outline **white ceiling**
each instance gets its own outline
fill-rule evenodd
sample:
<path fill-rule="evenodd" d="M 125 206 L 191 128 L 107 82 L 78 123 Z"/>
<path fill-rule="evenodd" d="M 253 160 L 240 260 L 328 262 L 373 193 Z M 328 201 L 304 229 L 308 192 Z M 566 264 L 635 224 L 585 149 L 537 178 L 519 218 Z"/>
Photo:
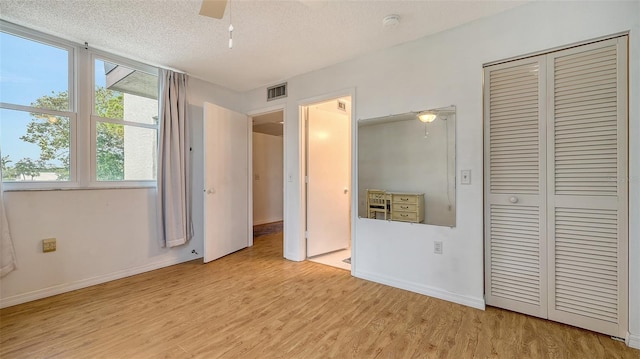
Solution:
<path fill-rule="evenodd" d="M 9 21 L 80 43 L 88 42 L 90 46 L 152 64 L 182 70 L 195 77 L 238 91 L 245 91 L 274 84 L 300 74 L 326 67 L 371 52 L 416 39 L 521 5 L 528 1 L 376 1 L 370 0 L 348 1 L 325 1 L 303 0 L 282 1 L 264 0 L 231 0 L 234 48 L 228 49 L 229 3 L 223 20 L 218 20 L 198 15 L 201 0 L 0 0 L 0 18 Z M 400 15 L 400 24 L 391 28 L 382 27 L 382 18 L 390 14 Z"/>
<path fill-rule="evenodd" d="M 252 118 L 253 128 L 253 132 L 256 132 L 274 136 L 283 136 L 283 111 L 277 111 L 273 112 L 259 115 Z"/>

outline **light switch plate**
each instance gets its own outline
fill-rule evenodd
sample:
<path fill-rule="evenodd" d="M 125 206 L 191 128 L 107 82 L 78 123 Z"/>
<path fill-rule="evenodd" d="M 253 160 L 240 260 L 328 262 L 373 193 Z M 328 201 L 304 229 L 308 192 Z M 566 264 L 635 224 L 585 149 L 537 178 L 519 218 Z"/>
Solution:
<path fill-rule="evenodd" d="M 443 242 L 441 241 L 434 241 L 434 254 L 443 254 Z"/>
<path fill-rule="evenodd" d="M 470 185 L 471 183 L 471 170 L 461 170 L 461 184 L 466 185 Z"/>

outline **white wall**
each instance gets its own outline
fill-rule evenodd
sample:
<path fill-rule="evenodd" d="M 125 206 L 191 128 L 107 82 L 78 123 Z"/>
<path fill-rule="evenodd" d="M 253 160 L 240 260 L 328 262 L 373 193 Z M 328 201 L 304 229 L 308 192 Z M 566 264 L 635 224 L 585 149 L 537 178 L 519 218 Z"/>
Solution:
<path fill-rule="evenodd" d="M 157 240 L 156 201 L 156 188 L 82 190 L 30 191 L 5 192 L 6 210 L 18 260 L 18 269 L 0 280 L 0 306 L 4 307 L 131 275 L 201 257 L 203 248 L 202 229 L 202 165 L 194 166 L 194 219 L 195 237 L 185 245 L 169 249 L 160 247 Z M 188 114 L 193 136 L 194 162 L 199 165 L 202 160 L 202 105 L 206 100 L 242 112 L 242 96 L 192 77 L 189 82 L 188 96 L 189 104 Z M 41 240 L 50 237 L 57 237 L 58 247 L 56 252 L 42 253 Z"/>
<path fill-rule="evenodd" d="M 630 31 L 630 224 L 630 320 L 631 344 L 640 347 L 640 143 L 640 19 L 640 2 L 535 2 L 467 25 L 290 79 L 289 83 L 289 97 L 285 100 L 287 108 L 285 123 L 286 154 L 285 173 L 294 175 L 294 182 L 286 183 L 286 207 L 299 208 L 300 196 L 298 133 L 298 101 L 354 87 L 357 91 L 353 104 L 357 118 L 369 118 L 418 109 L 457 105 L 457 169 L 472 169 L 472 185 L 457 187 L 457 227 L 451 228 L 361 219 L 355 220 L 356 234 L 354 246 L 353 273 L 358 276 L 477 307 L 484 308 L 483 289 L 483 188 L 481 179 L 483 168 L 482 65 L 489 62 L 562 46 L 624 31 Z M 295 237 L 300 233 L 300 213 L 289 210 L 285 215 L 285 257 L 296 260 L 304 260 L 304 240 Z M 258 89 L 248 94 L 249 108 L 264 108 L 264 89 Z M 444 255 L 432 255 L 435 239 L 444 242 Z"/>
<path fill-rule="evenodd" d="M 253 224 L 255 225 L 280 221 L 283 219 L 283 137 L 253 132 L 253 144 L 252 148 L 253 158 Z"/>

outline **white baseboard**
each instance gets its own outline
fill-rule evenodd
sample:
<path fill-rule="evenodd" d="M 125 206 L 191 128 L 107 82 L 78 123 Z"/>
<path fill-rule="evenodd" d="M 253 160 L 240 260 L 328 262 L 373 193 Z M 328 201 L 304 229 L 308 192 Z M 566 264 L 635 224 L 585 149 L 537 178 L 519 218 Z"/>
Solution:
<path fill-rule="evenodd" d="M 626 342 L 627 346 L 632 347 L 630 348 L 640 349 L 640 335 L 638 334 L 636 334 L 628 333 L 628 336 Z"/>
<path fill-rule="evenodd" d="M 200 258 L 190 255 L 183 257 L 173 258 L 123 270 L 99 276 L 68 283 L 53 286 L 33 291 L 4 298 L 0 298 L 0 308 L 4 308 L 36 300 L 80 289 L 107 282 L 158 269 L 185 262 Z"/>
<path fill-rule="evenodd" d="M 429 296 L 478 309 L 485 310 L 485 300 L 481 297 L 473 297 L 461 295 L 437 288 L 400 280 L 371 273 L 361 271 L 356 269 L 353 274 L 356 277 L 402 289 Z"/>

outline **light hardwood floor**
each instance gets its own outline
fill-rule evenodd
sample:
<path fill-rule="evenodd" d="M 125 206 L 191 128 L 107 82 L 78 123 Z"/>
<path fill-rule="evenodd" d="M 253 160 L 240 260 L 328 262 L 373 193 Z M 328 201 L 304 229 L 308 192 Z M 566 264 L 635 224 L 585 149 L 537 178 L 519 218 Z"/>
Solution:
<path fill-rule="evenodd" d="M 0 311 L 0 358 L 339 358 L 640 358 L 640 352 L 606 336 L 564 325 L 494 308 L 482 311 L 351 277 L 347 271 L 310 262 L 290 262 L 282 259 L 282 236 L 278 234 L 257 238 L 254 246 L 205 265 L 198 260 L 9 308 Z"/>

